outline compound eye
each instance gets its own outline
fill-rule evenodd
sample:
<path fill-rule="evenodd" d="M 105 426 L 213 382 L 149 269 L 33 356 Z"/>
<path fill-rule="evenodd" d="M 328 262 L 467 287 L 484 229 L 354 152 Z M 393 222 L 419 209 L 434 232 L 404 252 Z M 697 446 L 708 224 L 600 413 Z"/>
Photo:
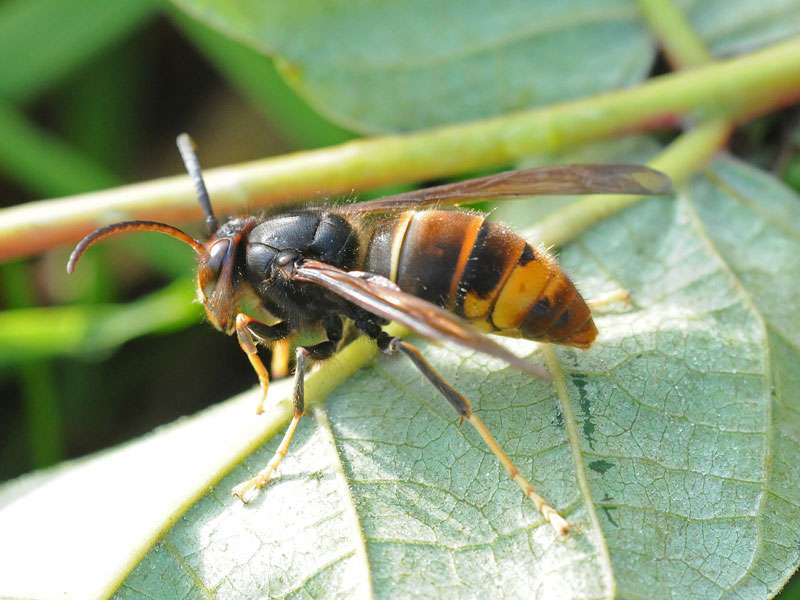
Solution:
<path fill-rule="evenodd" d="M 215 277 L 219 276 L 224 260 L 230 246 L 230 240 L 224 239 L 214 243 L 209 251 L 209 257 L 206 266 L 210 273 Z"/>

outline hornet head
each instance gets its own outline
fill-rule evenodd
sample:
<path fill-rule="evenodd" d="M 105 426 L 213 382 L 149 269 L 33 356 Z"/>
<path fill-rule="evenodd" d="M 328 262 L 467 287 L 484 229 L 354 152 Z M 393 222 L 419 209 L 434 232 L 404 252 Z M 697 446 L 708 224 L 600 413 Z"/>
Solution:
<path fill-rule="evenodd" d="M 179 240 L 192 247 L 198 257 L 197 288 L 198 297 L 205 309 L 207 317 L 214 327 L 229 334 L 234 332 L 238 295 L 237 291 L 238 275 L 236 268 L 236 259 L 242 241 L 255 223 L 253 218 L 232 219 L 220 227 L 214 214 L 191 138 L 185 133 L 178 136 L 177 144 L 187 170 L 194 183 L 200 204 L 206 216 L 205 221 L 210 238 L 205 242 L 199 241 L 177 228 L 167 224 L 153 221 L 126 221 L 99 228 L 86 236 L 77 244 L 68 261 L 67 272 L 72 273 L 80 258 L 89 247 L 100 240 L 119 234 L 137 231 L 152 231 L 162 233 Z"/>

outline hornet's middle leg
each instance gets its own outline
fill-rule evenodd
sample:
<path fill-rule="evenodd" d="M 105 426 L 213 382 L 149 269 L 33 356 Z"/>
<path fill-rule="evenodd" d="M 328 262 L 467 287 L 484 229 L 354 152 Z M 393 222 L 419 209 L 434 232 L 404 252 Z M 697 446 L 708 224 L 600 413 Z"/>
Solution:
<path fill-rule="evenodd" d="M 308 347 L 298 347 L 296 351 L 296 366 L 294 380 L 293 403 L 293 417 L 277 449 L 265 467 L 252 478 L 237 485 L 232 489 L 232 493 L 244 502 L 249 501 L 251 491 L 265 487 L 269 482 L 283 459 L 287 454 L 290 445 L 300 421 L 304 413 L 304 379 L 308 359 L 323 360 L 333 355 L 342 336 L 343 328 L 341 318 L 329 319 L 325 324 L 327 340 Z"/>

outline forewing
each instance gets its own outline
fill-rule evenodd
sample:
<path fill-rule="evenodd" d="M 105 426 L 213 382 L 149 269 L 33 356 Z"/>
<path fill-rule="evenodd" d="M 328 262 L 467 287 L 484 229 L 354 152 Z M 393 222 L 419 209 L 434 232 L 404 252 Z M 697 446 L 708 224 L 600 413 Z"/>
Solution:
<path fill-rule="evenodd" d="M 549 379 L 549 375 L 544 368 L 520 358 L 475 329 L 467 322 L 429 302 L 391 287 L 372 281 L 318 261 L 307 260 L 295 269 L 292 279 L 318 285 L 375 315 L 402 324 L 414 333 L 434 341 L 446 340 L 498 358 L 519 369 L 536 377 Z"/>
<path fill-rule="evenodd" d="M 621 164 L 622 165 L 557 165 L 510 171 L 501 173 L 413 191 L 385 197 L 355 205 L 352 209 L 361 212 L 388 211 L 474 203 L 486 199 L 516 198 L 534 195 L 560 195 L 605 193 L 647 195 L 669 194 L 672 190 L 671 179 L 662 173 L 646 166 Z"/>

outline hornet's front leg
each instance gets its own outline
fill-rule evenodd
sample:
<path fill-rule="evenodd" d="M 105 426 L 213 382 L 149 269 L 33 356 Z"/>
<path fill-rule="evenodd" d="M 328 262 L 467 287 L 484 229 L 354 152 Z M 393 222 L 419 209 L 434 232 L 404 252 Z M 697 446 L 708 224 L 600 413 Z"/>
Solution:
<path fill-rule="evenodd" d="M 247 356 L 259 379 L 261 394 L 256 409 L 257 414 L 263 413 L 269 386 L 269 374 L 258 354 L 257 347 L 257 341 L 271 341 L 284 339 L 290 332 L 288 323 L 282 322 L 272 326 L 262 323 L 243 313 L 239 313 L 236 318 L 235 329 L 240 346 Z"/>
<path fill-rule="evenodd" d="M 252 478 L 241 483 L 233 488 L 232 493 L 245 503 L 250 499 L 249 492 L 266 486 L 283 459 L 287 455 L 289 447 L 304 412 L 304 379 L 308 359 L 322 360 L 330 357 L 335 353 L 338 343 L 342 339 L 343 328 L 341 319 L 336 317 L 328 320 L 325 325 L 327 340 L 308 347 L 298 347 L 296 351 L 296 366 L 294 380 L 293 403 L 293 416 L 281 442 L 267 465 Z"/>

